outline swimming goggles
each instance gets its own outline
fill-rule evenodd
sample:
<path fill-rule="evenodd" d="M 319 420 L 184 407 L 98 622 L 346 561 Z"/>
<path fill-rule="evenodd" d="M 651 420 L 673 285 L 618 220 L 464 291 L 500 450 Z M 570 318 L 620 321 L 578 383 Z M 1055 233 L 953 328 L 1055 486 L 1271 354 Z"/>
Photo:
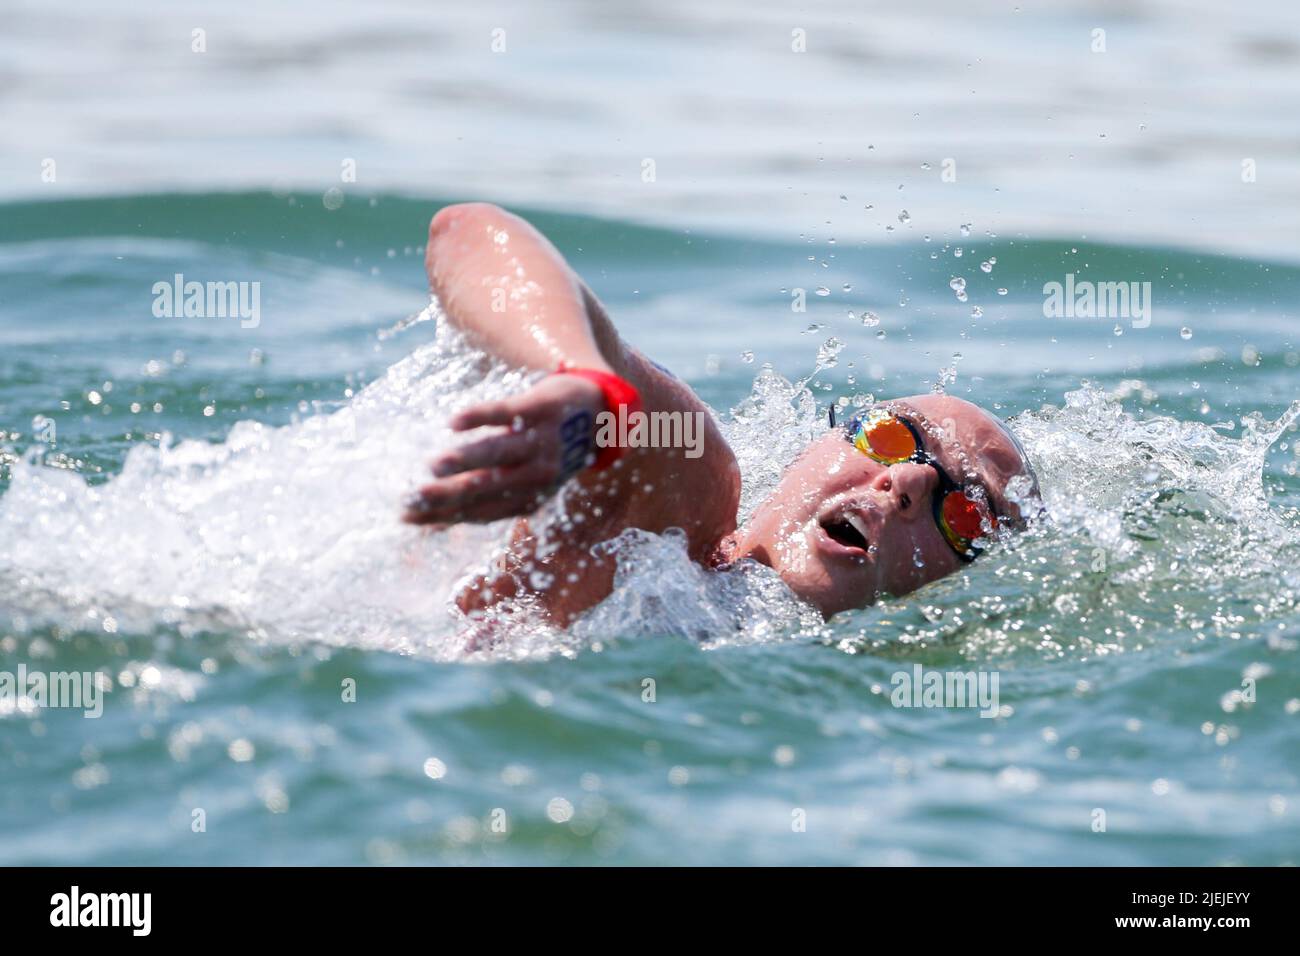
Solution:
<path fill-rule="evenodd" d="M 997 519 L 987 503 L 987 496 L 982 494 L 970 495 L 965 484 L 955 482 L 934 456 L 926 450 L 920 431 L 911 421 L 894 411 L 884 408 L 876 408 L 850 420 L 844 427 L 846 439 L 861 452 L 876 462 L 887 465 L 911 462 L 928 465 L 936 471 L 939 483 L 933 498 L 934 519 L 946 542 L 963 561 L 972 561 L 983 548 L 976 542 L 997 527 Z"/>

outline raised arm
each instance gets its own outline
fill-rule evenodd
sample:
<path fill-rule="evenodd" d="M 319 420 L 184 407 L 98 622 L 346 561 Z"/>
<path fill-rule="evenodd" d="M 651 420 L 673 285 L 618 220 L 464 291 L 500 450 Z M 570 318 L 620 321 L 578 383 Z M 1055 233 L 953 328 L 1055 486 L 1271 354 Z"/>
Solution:
<path fill-rule="evenodd" d="M 610 372 L 635 380 L 636 374 L 628 369 L 618 336 L 591 294 L 553 246 L 526 221 L 490 204 L 473 203 L 446 207 L 432 219 L 425 261 L 431 284 L 448 320 L 481 348 L 515 367 L 553 372 L 564 366 Z M 551 375 L 523 394 L 466 408 L 449 422 L 455 431 L 500 425 L 508 429 L 440 453 L 432 462 L 434 481 L 422 488 L 403 516 L 408 523 L 437 525 L 465 521 L 488 521 L 529 514 L 565 480 L 573 466 L 564 459 L 565 438 L 572 439 L 573 424 L 591 420 L 606 407 L 600 386 L 580 377 Z"/>
<path fill-rule="evenodd" d="M 550 242 L 526 221 L 491 204 L 469 203 L 446 207 L 432 218 L 425 260 L 431 284 L 450 321 L 464 331 L 476 344 L 514 366 L 552 372 L 562 364 L 627 373 L 618 336 L 591 294 Z"/>
<path fill-rule="evenodd" d="M 510 556 L 495 577 L 488 574 L 457 597 L 463 611 L 531 587 L 532 576 L 515 573 L 526 565 L 553 577 L 556 584 L 537 593 L 544 607 L 560 622 L 607 594 L 613 577 L 613 561 L 591 553 L 592 546 L 632 527 L 659 533 L 671 527 L 685 530 L 692 557 L 703 560 L 722 536 L 734 530 L 739 490 L 738 468 L 708 409 L 688 387 L 621 341 L 602 307 L 553 246 L 525 221 L 490 205 L 472 204 L 444 208 L 432 220 L 427 255 L 429 279 L 446 315 L 475 344 L 514 366 L 552 373 L 566 367 L 617 375 L 638 390 L 646 413 L 668 412 L 698 423 L 696 452 L 634 443 L 611 468 L 572 471 L 595 458 L 571 455 L 576 422 L 585 425 L 580 453 L 597 447 L 593 424 L 607 407 L 603 387 L 580 375 L 549 374 L 521 394 L 468 407 L 451 418 L 452 430 L 467 431 L 483 426 L 501 426 L 465 444 L 442 451 L 432 461 L 433 480 L 421 489 L 403 517 L 412 524 L 437 525 L 528 517 L 572 476 L 576 486 L 568 511 L 581 514 L 539 553 L 526 519 L 516 523 L 511 532 Z"/>

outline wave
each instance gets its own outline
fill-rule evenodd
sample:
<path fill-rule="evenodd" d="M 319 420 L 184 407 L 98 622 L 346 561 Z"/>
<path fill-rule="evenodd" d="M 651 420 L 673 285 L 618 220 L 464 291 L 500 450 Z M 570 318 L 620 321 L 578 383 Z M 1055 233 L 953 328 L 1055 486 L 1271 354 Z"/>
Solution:
<path fill-rule="evenodd" d="M 88 620 L 107 633 L 217 630 L 272 643 L 314 642 L 451 659 L 543 656 L 580 650 L 610 640 L 677 634 L 711 646 L 794 638 L 823 640 L 852 651 L 867 646 L 955 646 L 974 654 L 1069 648 L 1073 654 L 1125 649 L 1163 621 L 1224 633 L 1223 601 L 1294 601 L 1297 592 L 1295 516 L 1269 507 L 1263 477 L 1268 451 L 1300 415 L 1299 401 L 1276 421 L 1250 415 L 1240 423 L 1207 424 L 1123 409 L 1133 383 L 1110 393 L 1090 384 L 1067 394 L 1063 405 L 1023 413 L 1011 422 L 1039 469 L 1049 517 L 1023 538 L 1000 546 L 970 569 L 911 595 L 823 623 L 767 569 L 744 561 L 730 572 L 710 572 L 690 562 L 680 536 L 630 532 L 605 545 L 618 562 L 614 592 L 566 633 L 542 625 L 524 604 L 497 612 L 508 639 L 478 647 L 448 601 L 458 581 L 490 559 L 501 538 L 502 524 L 422 533 L 399 523 L 402 500 L 421 482 L 433 451 L 453 439 L 445 421 L 464 404 L 526 388 L 529 376 L 505 369 L 466 345 L 442 322 L 435 304 L 390 334 L 433 328 L 433 336 L 356 395 L 280 427 L 242 420 L 219 442 L 161 440 L 132 446 L 120 471 L 100 483 L 44 460 L 34 448 L 13 463 L 9 488 L 0 501 L 0 604 L 20 628 L 52 621 L 83 628 Z M 788 381 L 768 368 L 723 423 L 744 474 L 742 514 L 771 490 L 784 466 L 822 426 L 815 398 L 804 383 Z M 1067 637 L 1062 628 L 1092 614 L 1097 622 Z M 1189 599 L 1180 611 L 1164 605 L 1180 592 Z"/>

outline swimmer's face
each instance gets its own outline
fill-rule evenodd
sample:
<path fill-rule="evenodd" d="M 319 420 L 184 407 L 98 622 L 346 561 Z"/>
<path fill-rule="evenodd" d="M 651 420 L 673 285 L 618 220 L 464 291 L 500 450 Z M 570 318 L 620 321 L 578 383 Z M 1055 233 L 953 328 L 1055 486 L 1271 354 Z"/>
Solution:
<path fill-rule="evenodd" d="M 963 563 L 945 538 L 934 518 L 933 500 L 941 481 L 933 465 L 910 462 L 883 465 L 857 450 L 837 428 L 812 443 L 785 472 L 774 494 L 761 504 L 738 536 L 737 556 L 750 556 L 774 568 L 794 591 L 827 615 L 872 603 L 882 594 L 902 595 L 961 567 Z M 1016 524 L 1022 516 L 1005 495 L 1007 482 L 1016 475 L 1033 473 L 998 420 L 971 403 L 945 395 L 922 395 L 885 403 L 918 427 L 926 448 L 954 481 L 984 487 L 998 521 Z"/>

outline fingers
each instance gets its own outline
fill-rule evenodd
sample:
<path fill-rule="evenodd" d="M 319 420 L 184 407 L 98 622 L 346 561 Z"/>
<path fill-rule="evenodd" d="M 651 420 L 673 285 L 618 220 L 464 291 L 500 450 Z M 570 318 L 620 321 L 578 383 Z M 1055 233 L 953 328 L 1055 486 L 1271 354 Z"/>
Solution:
<path fill-rule="evenodd" d="M 464 506 L 461 510 L 460 522 L 484 524 L 510 518 L 526 517 L 536 511 L 547 496 L 543 493 L 523 493 L 511 496 L 492 497 L 474 504 Z"/>
<path fill-rule="evenodd" d="M 534 430 L 521 433 L 509 433 L 490 436 L 444 452 L 435 458 L 431 466 L 434 477 L 443 478 L 467 471 L 495 467 L 505 467 L 523 464 L 540 453 L 541 443 L 538 433 Z"/>
<path fill-rule="evenodd" d="M 465 431 L 484 426 L 510 426 L 516 417 L 520 416 L 522 410 L 519 403 L 514 399 L 503 399 L 478 404 L 462 410 L 451 417 L 449 424 L 454 431 Z"/>
<path fill-rule="evenodd" d="M 407 522 L 427 526 L 469 521 L 487 521 L 529 514 L 567 477 L 588 463 L 594 410 L 604 401 L 600 388 L 584 380 L 565 376 L 550 376 L 520 395 L 467 407 L 452 417 L 449 426 L 458 433 L 482 427 L 504 427 L 508 429 L 443 452 L 430 465 L 436 480 L 420 490 L 402 518 Z"/>
<path fill-rule="evenodd" d="M 456 523 L 486 523 L 512 517 L 524 517 L 533 513 L 546 497 L 545 492 L 530 489 L 498 494 L 487 498 L 453 504 L 434 504 L 422 498 L 413 503 L 403 515 L 403 521 L 408 524 L 444 528 Z"/>
<path fill-rule="evenodd" d="M 553 462 L 535 460 L 510 468 L 493 468 L 474 470 L 437 480 L 421 489 L 402 517 L 408 523 L 422 525 L 471 521 L 482 522 L 531 513 L 552 490 L 558 469 Z"/>

